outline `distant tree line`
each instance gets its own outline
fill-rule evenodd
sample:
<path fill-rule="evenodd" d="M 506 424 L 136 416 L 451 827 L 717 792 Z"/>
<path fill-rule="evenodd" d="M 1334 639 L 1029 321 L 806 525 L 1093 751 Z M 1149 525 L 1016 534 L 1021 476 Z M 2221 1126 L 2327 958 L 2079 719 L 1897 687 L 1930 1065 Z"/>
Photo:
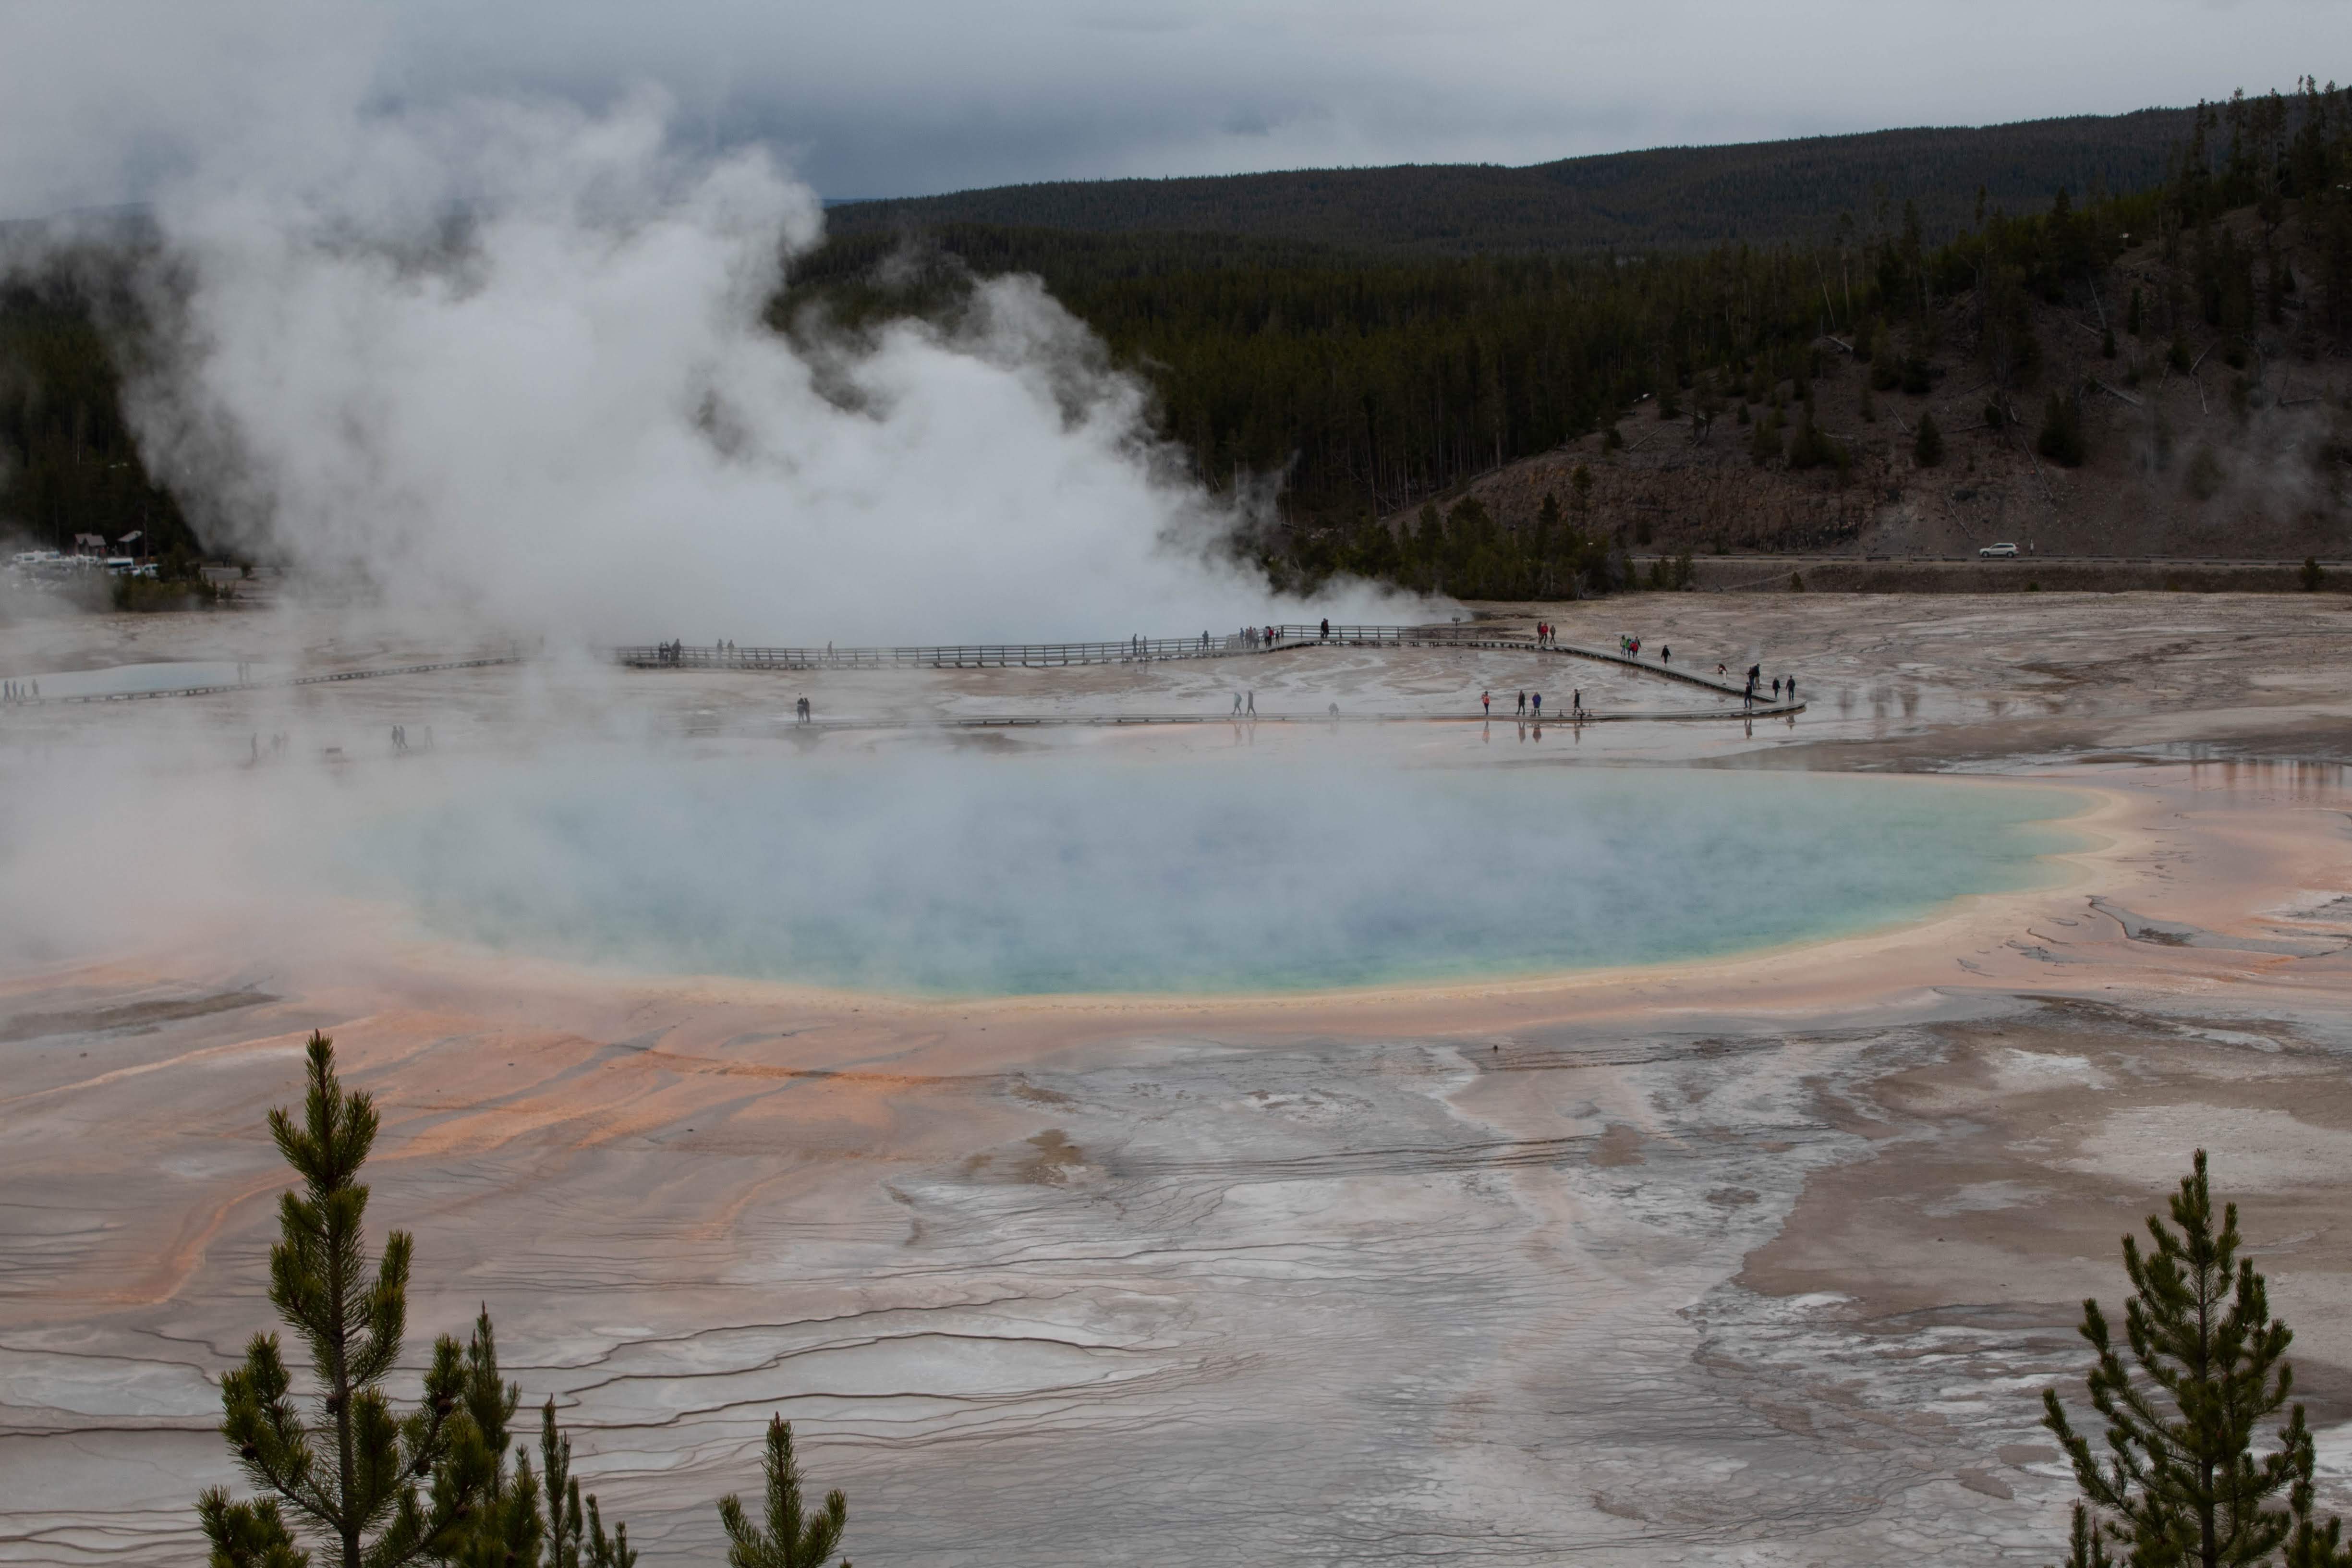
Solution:
<path fill-rule="evenodd" d="M 1282 528 L 1251 545 L 1286 583 L 1347 570 L 1475 596 L 1605 591 L 1627 579 L 1568 493 L 1552 498 L 1556 524 L 1510 528 L 1445 500 L 1475 475 L 1638 416 L 1678 421 L 1700 442 L 1728 418 L 1755 463 L 1846 479 L 1854 458 L 1812 419 L 1812 381 L 1857 363 L 1874 392 L 1926 393 L 1935 355 L 1972 355 L 1988 372 L 1987 419 L 2059 464 L 2084 460 L 2080 387 L 2044 385 L 2035 307 L 2061 303 L 2095 309 L 2107 336 L 2150 338 L 2187 371 L 2194 331 L 2237 367 L 2304 290 L 2303 323 L 2335 344 L 2352 340 L 2352 99 L 2307 80 L 2297 91 L 2200 106 L 2165 121 L 2179 133 L 2153 184 L 2130 191 L 2057 188 L 2045 208 L 2005 213 L 1988 189 L 1935 192 L 1934 210 L 1966 202 L 1963 223 L 1944 238 L 1916 200 L 1825 218 L 1817 242 L 1646 250 L 1465 254 L 1351 249 L 1314 234 L 1105 232 L 948 222 L 911 234 L 891 226 L 856 226 L 795 264 L 770 320 L 788 332 L 854 331 L 885 318 L 953 313 L 977 276 L 1033 272 L 1154 390 L 1157 424 L 1207 487 L 1234 491 L 1279 475 Z M 49 542 L 144 529 L 163 551 L 197 547 L 178 505 L 145 474 L 121 417 L 120 365 L 138 352 L 136 322 L 88 261 L 0 290 L 0 521 Z M 2163 258 L 2163 285 L 2116 298 L 2110 268 L 2127 247 L 2147 246 Z M 1932 467 L 1948 433 L 1921 431 L 1913 455 Z M 2298 218 L 2300 269 L 2284 236 Z"/>
<path fill-rule="evenodd" d="M 142 553 L 180 561 L 192 559 L 202 548 L 174 497 L 149 475 L 126 422 L 122 398 L 122 356 L 135 351 L 136 329 L 103 331 L 100 322 L 129 323 L 135 320 L 121 254 L 82 251 L 53 258 L 39 273 L 0 279 L 0 540 L 11 534 L 37 544 L 70 551 L 76 535 L 100 535 L 111 545 L 127 534 L 140 533 Z"/>
<path fill-rule="evenodd" d="M 2189 110 L 2151 110 L 2114 117 L 2074 117 L 1978 128 L 1917 128 L 1730 145 L 1675 147 L 1586 156 L 1517 168 L 1486 164 L 1305 170 L 1234 175 L 1044 183 L 835 206 L 827 219 L 842 236 L 973 224 L 1108 234 L 1204 235 L 1324 245 L 1389 259 L 1531 253 L 1639 253 L 1712 247 L 1717 243 L 1802 244 L 1829 239 L 1838 214 L 1916 205 L 1929 237 L 1939 243 L 1969 226 L 1977 191 L 2011 209 L 2042 205 L 2054 188 L 2137 190 L 2159 182 L 2168 153 L 2189 133 Z"/>
<path fill-rule="evenodd" d="M 1852 354 L 1876 392 L 1927 393 L 1932 355 L 1959 350 L 1981 362 L 1991 385 L 1987 415 L 2062 465 L 2085 457 L 2078 387 L 2041 387 L 2045 354 L 2034 331 L 2036 305 L 2095 307 L 2107 330 L 2180 343 L 2190 328 L 2240 337 L 2281 321 L 2291 291 L 2315 284 L 2312 324 L 2337 344 L 2352 336 L 2352 104 L 2344 91 L 2306 81 L 2294 96 L 2239 97 L 2182 114 L 2182 136 L 2145 190 L 2055 194 L 2045 210 L 2009 215 L 1979 190 L 1962 231 L 1937 244 L 1916 202 L 1864 225 L 1843 217 L 1823 243 L 1623 255 L 1366 256 L 1300 240 L 1222 234 L 1097 233 L 945 223 L 916 238 L 878 229 L 844 235 L 802 266 L 777 315 L 856 325 L 901 312 L 952 309 L 961 273 L 1034 272 L 1158 392 L 1161 431 L 1184 447 L 1203 483 L 1228 488 L 1279 472 L 1286 533 L 1266 552 L 1279 576 L 1350 570 L 1475 596 L 1601 590 L 1624 580 L 1602 548 L 1573 542 L 1575 517 L 1544 538 L 1498 536 L 1480 508 L 1413 511 L 1474 476 L 1640 414 L 1690 422 L 1696 439 L 1728 413 L 1757 464 L 1846 476 L 1853 455 L 1812 422 L 1811 384 Z M 2155 298 L 2110 298 L 2109 269 L 2128 246 L 2156 246 L 2169 281 Z M 2299 206 L 2317 275 L 2299 280 L 2279 237 L 2292 203 Z M 1940 462 L 1945 433 L 1926 428 L 1913 444 L 1919 463 Z M 1371 522 L 1402 512 L 1418 519 L 1399 534 Z M 2242 365 L 2245 344 L 2221 351 Z"/>

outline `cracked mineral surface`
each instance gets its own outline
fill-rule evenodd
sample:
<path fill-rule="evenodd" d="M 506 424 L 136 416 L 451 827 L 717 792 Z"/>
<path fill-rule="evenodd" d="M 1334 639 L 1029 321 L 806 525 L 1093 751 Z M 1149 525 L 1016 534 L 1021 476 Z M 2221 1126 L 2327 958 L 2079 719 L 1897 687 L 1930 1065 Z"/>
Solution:
<path fill-rule="evenodd" d="M 532 763 L 582 740 L 671 756 L 853 755 L 951 774 L 969 747 L 902 732 L 778 733 L 799 694 L 833 714 L 1221 710 L 1238 684 L 1268 706 L 1462 709 L 1484 688 L 1584 681 L 1589 701 L 1671 702 L 1640 675 L 1526 653 L 1335 650 L 1138 669 L 628 675 L 562 659 L 303 689 L 0 713 L 7 955 L 0 1000 L 0 1561 L 80 1564 L 189 1561 L 198 1489 L 232 1479 L 211 1382 L 270 1321 L 263 1289 L 283 1173 L 261 1117 L 296 1096 L 301 1040 L 320 1027 L 383 1110 L 370 1220 L 417 1233 L 410 1353 L 488 1304 L 525 1400 L 558 1399 L 588 1485 L 656 1563 L 717 1557 L 716 1497 L 756 1489 L 759 1434 L 771 1411 L 794 1421 L 811 1476 L 851 1497 L 850 1555 L 870 1563 L 2044 1563 L 2056 1556 L 2071 1485 L 2037 1420 L 2041 1388 L 2078 1375 L 2080 1299 L 2119 1296 L 2117 1247 L 2205 1146 L 2286 1321 L 2336 1507 L 2351 1461 L 2352 871 L 2338 761 L 2352 743 L 2352 619 L 2330 599 L 2159 596 L 1909 599 L 1659 595 L 1544 610 L 1572 643 L 1637 632 L 1692 661 L 1796 674 L 1812 707 L 1792 724 L 1202 728 L 991 737 L 986 747 L 1202 765 L 1244 746 L 1316 791 L 1370 768 L 1666 766 L 1935 773 L 2064 787 L 2084 805 L 2049 878 L 1862 933 L 1681 963 L 1326 992 L 919 998 L 578 963 L 457 942 L 334 882 L 319 825 L 372 813 L 461 758 Z M 9 672 L 182 658 L 365 669 L 437 653 L 362 613 L 0 627 Z M 393 753 L 390 725 L 434 744 Z"/>

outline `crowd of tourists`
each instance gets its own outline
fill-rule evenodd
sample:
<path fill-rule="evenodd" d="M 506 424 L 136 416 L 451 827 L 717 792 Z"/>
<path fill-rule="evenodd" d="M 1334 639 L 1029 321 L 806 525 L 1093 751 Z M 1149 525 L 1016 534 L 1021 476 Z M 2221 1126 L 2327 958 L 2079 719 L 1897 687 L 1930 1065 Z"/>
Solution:
<path fill-rule="evenodd" d="M 1517 693 L 1516 717 L 1540 723 L 1543 709 L 1543 698 L 1540 691 L 1522 690 Z M 1583 713 L 1580 688 L 1572 691 L 1570 713 L 1573 717 L 1581 717 Z M 1493 704 L 1492 690 L 1483 690 L 1480 699 L 1484 714 L 1491 719 Z"/>

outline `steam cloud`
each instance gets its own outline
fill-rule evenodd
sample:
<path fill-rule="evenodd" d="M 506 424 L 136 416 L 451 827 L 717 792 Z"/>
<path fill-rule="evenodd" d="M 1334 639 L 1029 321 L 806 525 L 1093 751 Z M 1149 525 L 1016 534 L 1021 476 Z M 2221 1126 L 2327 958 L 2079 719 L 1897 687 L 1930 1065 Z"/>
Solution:
<path fill-rule="evenodd" d="M 395 604 L 463 608 L 499 625 L 570 637 L 902 642 L 1218 632 L 1282 614 L 1261 577 L 1226 548 L 1250 509 L 1204 493 L 1148 427 L 1146 389 L 1114 368 L 1089 332 L 1028 279 L 987 281 L 951 327 L 904 321 L 855 340 L 794 343 L 761 320 L 789 266 L 821 239 L 820 203 L 761 150 L 691 157 L 673 144 L 666 100 L 646 91 L 593 115 L 570 106 L 478 100 L 430 110 L 368 107 L 347 70 L 340 100 L 311 87 L 278 124 L 212 132 L 156 204 L 166 258 L 153 289 L 164 350 L 131 393 L 142 447 L 214 541 L 272 553 L 319 577 L 366 579 Z M 1318 606 L 1345 617 L 1401 614 L 1361 589 Z"/>

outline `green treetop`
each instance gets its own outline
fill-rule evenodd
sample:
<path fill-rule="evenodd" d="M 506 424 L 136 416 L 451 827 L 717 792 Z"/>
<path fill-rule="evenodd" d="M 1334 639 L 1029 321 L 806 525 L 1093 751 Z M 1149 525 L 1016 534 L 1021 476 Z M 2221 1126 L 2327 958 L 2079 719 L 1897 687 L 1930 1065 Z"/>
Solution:
<path fill-rule="evenodd" d="M 2070 1458 L 2084 1500 L 2075 1504 L 2067 1567 L 2229 1568 L 2276 1563 L 2287 1568 L 2344 1568 L 2352 1556 L 2339 1549 L 2339 1522 L 2313 1517 L 2314 1448 L 2300 1404 L 2280 1421 L 2292 1390 L 2292 1368 L 2284 1357 L 2293 1334 L 2269 1313 L 2263 1277 L 2237 1254 L 2241 1243 L 2235 1205 L 2226 1206 L 2217 1232 L 2203 1150 L 2170 1202 L 2171 1226 L 2150 1215 L 2148 1252 L 2130 1235 L 2123 1239 L 2125 1267 L 2134 1291 L 2124 1310 L 2128 1364 L 2096 1300 L 2085 1300 L 2080 1331 L 2095 1354 L 2086 1384 L 2093 1406 L 2105 1425 L 2104 1455 L 2074 1428 L 2054 1389 L 2044 1392 L 2044 1422 Z"/>
<path fill-rule="evenodd" d="M 730 1542 L 730 1568 L 824 1568 L 836 1548 L 845 1524 L 846 1508 L 844 1493 L 835 1489 L 827 1495 L 822 1508 L 813 1511 L 804 1507 L 802 1496 L 803 1479 L 793 1452 L 791 1425 L 772 1415 L 767 1430 L 763 1460 L 766 1523 L 764 1530 L 750 1521 L 737 1496 L 722 1498 L 718 1508 Z M 839 1568 L 852 1568 L 845 1559 Z"/>
<path fill-rule="evenodd" d="M 1921 467 L 1932 468 L 1941 464 L 1945 448 L 1942 436 L 1930 412 L 1923 411 L 1916 430 L 1914 446 L 1914 460 Z"/>
<path fill-rule="evenodd" d="M 309 1568 L 311 1539 L 341 1568 L 399 1568 L 413 1563 L 511 1568 L 634 1568 L 625 1527 L 606 1538 L 592 1496 L 583 1522 L 579 1485 L 569 1477 L 570 1444 L 557 1433 L 551 1401 L 542 1413 L 543 1487 L 519 1448 L 509 1468 L 505 1451 L 520 1390 L 501 1379 L 488 1313 L 479 1315 L 470 1342 L 439 1337 L 415 1406 L 399 1414 L 383 1388 L 403 1350 L 412 1237 L 394 1230 L 372 1269 L 362 1230 L 370 1190 L 356 1179 L 380 1127 L 371 1096 L 341 1089 L 330 1039 L 315 1032 L 307 1045 L 307 1096 L 300 1122 L 281 1108 L 268 1119 L 276 1145 L 302 1181 L 280 1198 L 280 1240 L 271 1248 L 269 1300 L 307 1352 L 309 1393 L 299 1397 L 275 1334 L 256 1335 L 241 1366 L 222 1376 L 223 1436 L 260 1497 L 242 1501 L 213 1488 L 198 1502 L 212 1568 Z"/>

